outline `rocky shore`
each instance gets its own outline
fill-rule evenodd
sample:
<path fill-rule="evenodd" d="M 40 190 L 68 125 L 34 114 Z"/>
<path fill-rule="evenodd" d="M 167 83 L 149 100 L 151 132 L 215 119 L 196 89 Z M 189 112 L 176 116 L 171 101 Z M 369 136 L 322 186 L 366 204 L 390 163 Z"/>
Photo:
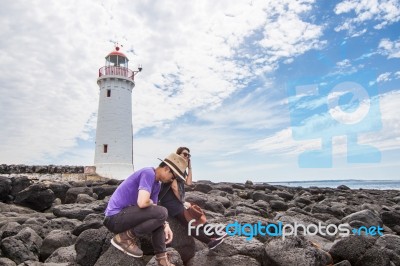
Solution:
<path fill-rule="evenodd" d="M 400 265 L 400 190 L 353 190 L 341 185 L 335 189 L 314 187 L 310 188 L 274 186 L 268 184 L 238 183 L 213 183 L 209 181 L 199 181 L 187 188 L 186 200 L 200 205 L 205 211 L 210 224 L 239 224 L 264 225 L 273 224 L 277 229 L 280 225 L 328 226 L 333 231 L 341 225 L 349 230 L 350 234 L 345 236 L 339 232 L 305 234 L 299 229 L 298 236 L 271 236 L 259 234 L 249 237 L 252 228 L 248 227 L 243 231 L 241 236 L 232 236 L 214 250 L 210 251 L 205 245 L 188 236 L 187 232 L 174 220 L 169 220 L 175 238 L 168 249 L 173 262 L 177 265 L 201 266 L 226 265 L 278 265 L 282 266 L 295 265 L 314 265 L 391 266 Z M 109 244 L 113 235 L 102 225 L 103 213 L 109 198 L 121 181 L 116 180 L 84 178 L 76 180 L 63 179 L 62 170 L 54 170 L 52 174 L 45 170 L 29 173 L 5 171 L 0 166 L 0 265 L 80 265 L 84 266 L 135 265 L 156 265 L 149 238 L 141 238 L 141 247 L 146 255 L 140 259 L 129 257 Z M 376 230 L 368 231 L 369 235 L 364 234 L 367 228 L 381 228 L 383 235 L 378 234 Z M 80 174 L 84 173 L 84 168 L 77 168 Z M 69 174 L 76 174 L 76 170 L 70 170 Z"/>

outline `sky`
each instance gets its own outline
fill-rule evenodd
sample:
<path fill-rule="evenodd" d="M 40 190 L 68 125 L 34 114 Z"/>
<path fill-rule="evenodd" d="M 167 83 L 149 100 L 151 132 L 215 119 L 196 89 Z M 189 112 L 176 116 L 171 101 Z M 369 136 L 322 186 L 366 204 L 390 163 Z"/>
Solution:
<path fill-rule="evenodd" d="M 97 83 L 98 71 L 105 63 L 105 56 L 113 50 L 116 42 L 123 46 L 121 50 L 129 59 L 129 68 L 135 71 L 140 63 L 144 70 L 136 76 L 132 97 L 134 169 L 159 165 L 157 158 L 165 156 L 181 145 L 191 149 L 194 180 L 210 180 L 216 182 L 263 182 L 305 180 L 351 179 L 400 180 L 400 119 L 398 113 L 400 102 L 400 2 L 396 0 L 354 0 L 332 1 L 295 0 L 233 1 L 169 1 L 44 1 L 0 0 L 0 154 L 0 164 L 54 165 L 93 165 L 99 90 Z"/>

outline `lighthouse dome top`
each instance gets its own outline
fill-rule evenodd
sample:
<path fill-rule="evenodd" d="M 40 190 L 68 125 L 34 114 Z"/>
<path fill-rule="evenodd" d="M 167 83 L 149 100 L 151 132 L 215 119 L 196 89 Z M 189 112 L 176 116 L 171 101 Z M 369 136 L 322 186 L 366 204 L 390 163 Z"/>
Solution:
<path fill-rule="evenodd" d="M 126 56 L 126 55 L 121 52 L 120 51 L 120 47 L 118 46 L 116 46 L 114 51 L 111 52 L 105 57 L 106 61 L 106 65 L 110 66 L 118 66 L 127 67 L 128 62 L 129 60 Z"/>

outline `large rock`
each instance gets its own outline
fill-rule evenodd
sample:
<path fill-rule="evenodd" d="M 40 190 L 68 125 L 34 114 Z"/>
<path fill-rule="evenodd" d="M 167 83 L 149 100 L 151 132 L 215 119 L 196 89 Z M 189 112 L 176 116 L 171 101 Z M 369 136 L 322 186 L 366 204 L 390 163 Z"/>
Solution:
<path fill-rule="evenodd" d="M 50 208 L 55 198 L 54 192 L 46 187 L 43 183 L 36 183 L 21 191 L 17 194 L 14 201 L 15 203 L 32 209 L 38 211 L 43 211 Z"/>
<path fill-rule="evenodd" d="M 185 196 L 185 200 L 188 202 L 194 203 L 198 205 L 202 208 L 204 208 L 205 204 L 208 200 L 208 198 L 207 194 L 197 191 L 189 191 L 191 192 L 186 192 Z"/>
<path fill-rule="evenodd" d="M 77 237 L 73 235 L 70 231 L 54 230 L 49 233 L 43 241 L 40 251 L 40 259 L 43 261 L 47 259 L 55 250 L 61 247 L 66 247 L 71 245 L 74 244 Z"/>
<path fill-rule="evenodd" d="M 282 198 L 286 201 L 289 201 L 293 199 L 294 197 L 294 195 L 286 191 L 279 191 L 275 192 L 275 194 Z"/>
<path fill-rule="evenodd" d="M 225 212 L 225 208 L 221 202 L 217 201 L 207 201 L 205 205 L 205 209 L 209 210 L 213 212 L 224 214 Z"/>
<path fill-rule="evenodd" d="M 15 222 L 8 222 L 0 228 L 0 239 L 4 239 L 4 238 L 12 236 L 17 234 L 22 228 L 22 227 L 19 223 Z"/>
<path fill-rule="evenodd" d="M 169 261 L 175 265 L 176 266 L 184 266 L 183 262 L 180 257 L 179 253 L 175 250 L 171 248 L 168 248 L 167 250 Z M 153 256 L 150 261 L 145 265 L 148 266 L 157 266 L 159 265 L 156 260 L 156 256 Z"/>
<path fill-rule="evenodd" d="M 244 266 L 252 265 L 256 266 L 262 264 L 255 259 L 244 255 L 222 256 L 220 256 L 219 253 L 205 249 L 200 251 L 196 252 L 195 256 L 185 265 L 190 266 L 201 266 L 205 265 L 210 266 Z"/>
<path fill-rule="evenodd" d="M 393 254 L 393 252 L 389 250 L 378 248 L 380 247 L 373 246 L 373 247 L 367 250 L 363 256 L 353 265 L 358 266 L 374 266 L 378 265 L 383 266 L 400 265 L 400 256 Z"/>
<path fill-rule="evenodd" d="M 390 211 L 384 211 L 382 212 L 381 213 L 381 217 L 384 224 L 392 228 L 393 227 L 397 226 L 395 225 L 400 225 L 400 212 Z"/>
<path fill-rule="evenodd" d="M 14 177 L 10 180 L 12 180 L 12 184 L 11 195 L 14 197 L 21 191 L 27 188 L 31 185 L 32 185 L 33 181 L 31 180 L 26 176 L 17 176 L 19 177 Z"/>
<path fill-rule="evenodd" d="M 74 219 L 68 219 L 63 217 L 61 218 L 56 218 L 51 220 L 47 222 L 43 225 L 42 229 L 44 236 L 47 236 L 51 231 L 56 230 L 60 230 L 71 231 L 83 223 L 78 220 Z"/>
<path fill-rule="evenodd" d="M 108 249 L 110 245 L 110 241 L 113 236 L 113 234 L 108 231 L 105 227 L 98 229 L 91 229 L 87 230 L 80 234 L 77 240 L 75 245 L 75 249 L 77 253 L 77 257 L 76 260 L 78 264 L 87 266 L 91 266 L 95 264 L 97 260 L 101 255 L 103 253 Z"/>
<path fill-rule="evenodd" d="M 70 263 L 67 265 L 76 265 L 76 252 L 75 247 L 76 246 L 73 245 L 66 247 L 61 247 L 54 251 L 45 261 L 45 263 Z"/>
<path fill-rule="evenodd" d="M 55 206 L 53 208 L 53 212 L 55 216 L 60 217 L 66 217 L 70 219 L 77 219 L 82 221 L 87 215 L 95 213 L 99 213 L 104 211 L 105 205 L 102 201 L 98 201 L 88 204 L 66 204 Z"/>
<path fill-rule="evenodd" d="M 98 229 L 103 226 L 103 222 L 104 216 L 103 214 L 90 214 L 86 216 L 82 223 L 74 229 L 72 233 L 77 236 L 78 236 L 84 231 L 90 229 Z"/>
<path fill-rule="evenodd" d="M 232 204 L 230 200 L 231 199 L 229 199 L 226 197 L 221 196 L 217 195 L 214 199 L 216 201 L 222 203 L 222 205 L 226 208 L 230 207 Z"/>
<path fill-rule="evenodd" d="M 145 266 L 146 264 L 142 258 L 135 258 L 131 256 L 127 255 L 111 245 L 107 250 L 106 252 L 101 255 L 94 265 L 97 266 Z"/>
<path fill-rule="evenodd" d="M 73 187 L 68 189 L 65 198 L 65 203 L 67 204 L 76 203 L 77 198 L 79 194 L 86 194 L 90 196 L 93 196 L 93 189 L 88 187 Z"/>
<path fill-rule="evenodd" d="M 315 245 L 309 241 L 300 236 L 291 236 L 284 239 L 283 241 L 281 238 L 274 238 L 265 245 L 264 265 L 275 266 L 298 265 L 306 266 L 307 265 L 324 266 L 328 265 L 332 263 L 332 259 L 328 253 L 319 248 Z"/>
<path fill-rule="evenodd" d="M 9 200 L 9 196 L 11 189 L 11 185 L 12 183 L 10 179 L 6 177 L 0 176 L 0 201 L 6 202 L 5 201 Z"/>
<path fill-rule="evenodd" d="M 201 183 L 199 183 L 195 185 L 194 190 L 194 191 L 198 191 L 203 193 L 207 193 L 213 189 L 214 188 L 210 185 Z"/>
<path fill-rule="evenodd" d="M 283 201 L 279 200 L 272 200 L 269 202 L 272 209 L 276 211 L 284 211 L 288 209 L 288 205 Z"/>
<path fill-rule="evenodd" d="M 228 184 L 217 184 L 213 186 L 213 189 L 215 189 L 226 192 L 226 193 L 233 194 L 234 192 L 233 187 L 232 189 L 232 185 Z"/>
<path fill-rule="evenodd" d="M 371 237 L 359 236 L 354 235 L 350 235 L 350 236 L 340 239 L 334 243 L 332 247 L 329 252 L 332 256 L 335 263 L 344 260 L 348 260 L 352 265 L 356 265 L 359 260 L 366 252 L 370 248 L 374 245 L 375 239 Z"/>
<path fill-rule="evenodd" d="M 268 202 L 272 200 L 281 200 L 283 199 L 276 195 L 266 194 L 263 192 L 261 192 L 257 191 L 252 194 L 252 198 L 255 202 L 261 200 Z"/>
<path fill-rule="evenodd" d="M 42 244 L 42 240 L 38 234 L 30 228 L 23 228 L 17 235 L 6 238 L 2 240 L 0 246 L 3 252 L 4 252 L 4 256 L 12 260 L 18 264 L 22 263 L 28 260 L 39 261 L 39 251 Z"/>
<path fill-rule="evenodd" d="M 215 252 L 218 253 L 218 256 L 229 257 L 237 255 L 241 255 L 251 257 L 256 259 L 261 263 L 264 252 L 264 245 L 258 240 L 254 238 L 249 239 L 248 237 L 234 235 L 236 236 L 227 237 L 224 242 L 214 249 Z"/>
<path fill-rule="evenodd" d="M 49 186 L 50 189 L 54 192 L 55 196 L 55 197 L 60 199 L 62 203 L 65 203 L 65 200 L 67 192 L 71 187 L 71 185 L 67 182 L 52 182 Z"/>
<path fill-rule="evenodd" d="M 176 219 L 169 217 L 168 220 L 170 227 L 173 232 L 174 235 L 173 240 L 169 246 L 173 248 L 179 253 L 181 258 L 183 262 L 186 262 L 195 255 L 195 245 L 193 237 L 189 236 L 187 231 Z"/>
<path fill-rule="evenodd" d="M 379 217 L 377 213 L 371 210 L 367 209 L 368 210 L 364 210 L 357 212 L 353 213 L 347 216 L 342 219 L 342 223 L 348 223 L 354 227 L 367 226 L 365 227 L 376 226 L 382 226 L 383 224 L 382 220 Z"/>
<path fill-rule="evenodd" d="M 86 204 L 91 203 L 97 200 L 95 198 L 90 196 L 86 194 L 78 194 L 76 201 L 77 204 Z M 97 194 L 93 194 L 94 196 Z"/>
<path fill-rule="evenodd" d="M 341 209 L 334 206 L 335 207 L 331 207 L 323 204 L 317 204 L 313 206 L 311 210 L 311 213 L 320 213 L 333 215 L 335 217 L 340 219 L 343 218 L 344 214 L 342 210 Z"/>
<path fill-rule="evenodd" d="M 375 245 L 382 247 L 382 248 L 389 249 L 393 251 L 400 256 L 400 236 L 392 235 L 387 234 L 380 237 L 379 238 L 376 242 Z"/>
<path fill-rule="evenodd" d="M 259 216 L 261 215 L 260 211 L 256 210 L 255 209 L 248 206 L 233 206 L 226 210 L 225 215 L 225 216 L 229 217 L 230 216 L 236 216 L 240 214 L 248 214 L 252 215 Z"/>
<path fill-rule="evenodd" d="M 17 264 L 13 261 L 7 258 L 1 257 L 0 258 L 0 265 L 3 266 L 16 266 Z"/>
<path fill-rule="evenodd" d="M 98 196 L 98 199 L 101 200 L 108 196 L 112 195 L 118 186 L 116 185 L 112 186 L 96 186 L 92 187 L 94 194 L 95 192 Z"/>

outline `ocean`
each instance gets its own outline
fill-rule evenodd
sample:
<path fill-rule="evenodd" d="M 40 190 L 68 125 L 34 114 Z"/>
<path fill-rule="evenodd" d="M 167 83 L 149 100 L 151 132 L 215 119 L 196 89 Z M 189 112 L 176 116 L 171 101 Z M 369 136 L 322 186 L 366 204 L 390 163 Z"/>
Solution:
<path fill-rule="evenodd" d="M 400 190 L 400 180 L 356 180 L 350 179 L 352 180 L 327 180 L 305 181 L 298 181 L 276 182 L 267 182 L 268 184 L 275 185 L 279 185 L 293 187 L 305 187 L 303 188 L 312 187 L 323 187 L 336 188 L 341 185 L 344 185 L 352 189 L 375 189 L 386 190 L 390 189 L 395 190 Z"/>

